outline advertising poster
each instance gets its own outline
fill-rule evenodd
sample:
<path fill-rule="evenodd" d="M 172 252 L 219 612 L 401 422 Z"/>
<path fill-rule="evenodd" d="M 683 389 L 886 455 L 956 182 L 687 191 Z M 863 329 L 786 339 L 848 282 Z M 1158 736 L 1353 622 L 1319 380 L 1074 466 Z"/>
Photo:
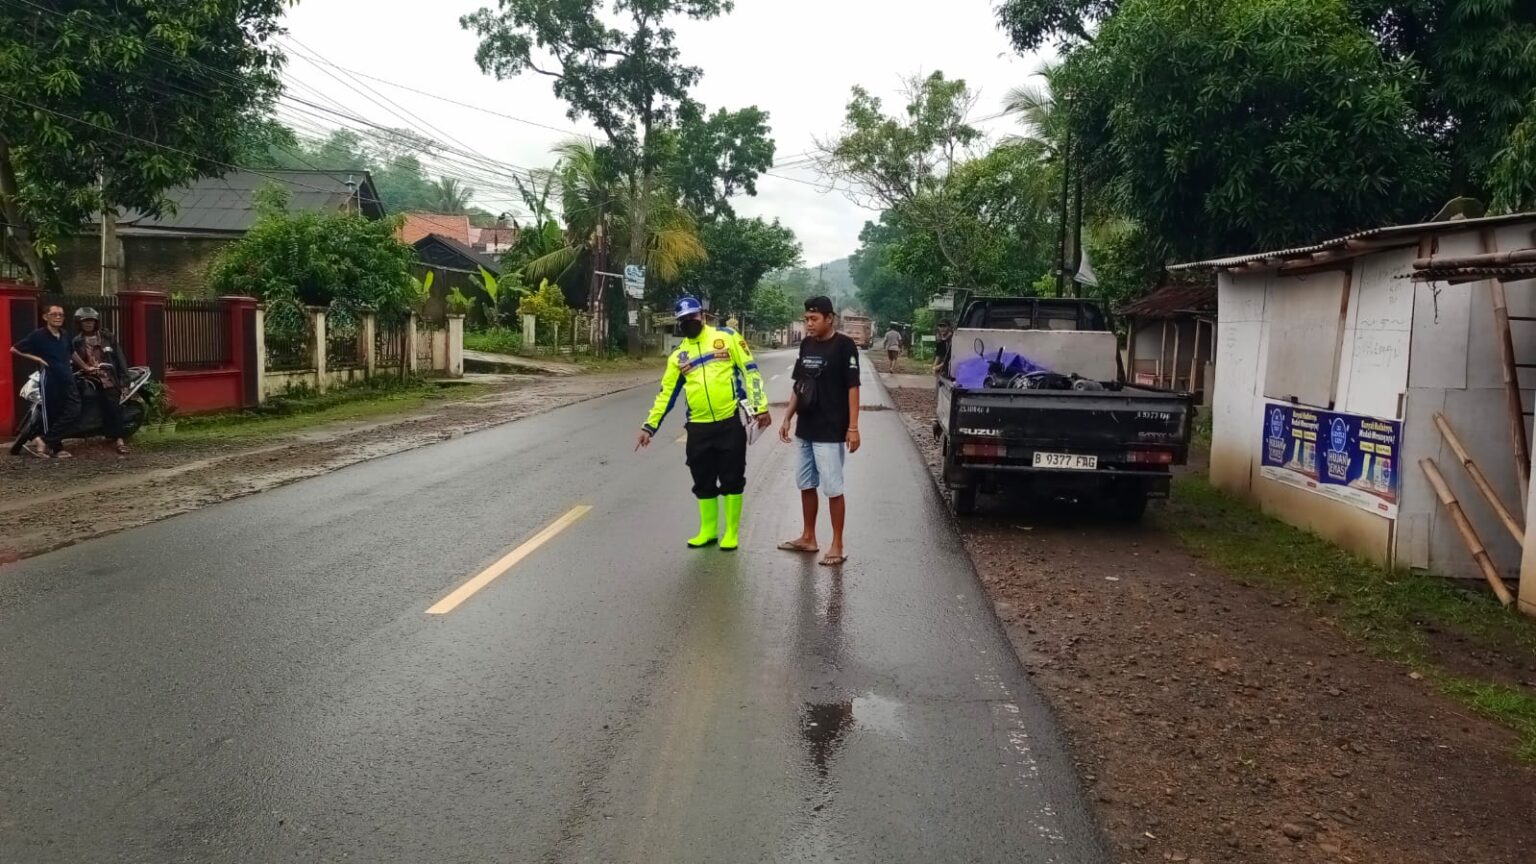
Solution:
<path fill-rule="evenodd" d="M 1401 422 L 1273 402 L 1266 404 L 1261 476 L 1302 488 L 1392 519 L 1396 517 L 1399 491 L 1397 472 L 1401 440 Z"/>

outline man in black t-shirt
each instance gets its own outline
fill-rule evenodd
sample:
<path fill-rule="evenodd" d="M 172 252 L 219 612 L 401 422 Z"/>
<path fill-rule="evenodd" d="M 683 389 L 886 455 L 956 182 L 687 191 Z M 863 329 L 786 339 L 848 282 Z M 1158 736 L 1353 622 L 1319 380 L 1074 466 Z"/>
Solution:
<path fill-rule="evenodd" d="M 846 455 L 859 449 L 861 442 L 859 431 L 860 355 L 852 339 L 837 332 L 831 299 L 821 296 L 805 301 L 806 339 L 802 341 L 793 374 L 794 386 L 779 438 L 790 444 L 792 424 L 798 416 L 794 431 L 798 446 L 798 476 L 804 524 L 801 537 L 779 544 L 781 550 L 812 553 L 819 551 L 816 530 L 818 510 L 818 489 L 828 497 L 833 539 L 820 564 L 833 567 L 844 563 L 843 531 L 845 519 L 844 466 Z"/>

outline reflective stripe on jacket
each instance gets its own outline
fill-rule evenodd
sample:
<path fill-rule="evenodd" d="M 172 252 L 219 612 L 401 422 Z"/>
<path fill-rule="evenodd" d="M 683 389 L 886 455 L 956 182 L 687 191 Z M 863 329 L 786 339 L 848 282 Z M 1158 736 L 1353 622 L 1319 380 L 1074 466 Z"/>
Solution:
<path fill-rule="evenodd" d="M 748 400 L 754 413 L 765 413 L 769 408 L 762 376 L 744 338 L 731 329 L 706 326 L 698 338 L 685 340 L 669 358 L 658 395 L 643 428 L 654 433 L 681 397 L 686 399 L 689 423 L 711 423 L 734 418 L 740 400 Z"/>

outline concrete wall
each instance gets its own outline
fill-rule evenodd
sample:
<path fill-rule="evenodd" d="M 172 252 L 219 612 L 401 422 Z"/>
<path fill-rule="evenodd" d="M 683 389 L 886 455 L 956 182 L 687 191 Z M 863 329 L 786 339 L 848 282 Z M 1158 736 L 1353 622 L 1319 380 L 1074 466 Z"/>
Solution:
<path fill-rule="evenodd" d="M 1476 569 L 1418 465 L 1419 459 L 1434 458 L 1502 571 L 1513 579 L 1520 566 L 1520 550 L 1484 503 L 1433 425 L 1433 414 L 1442 411 L 1508 506 L 1517 511 L 1519 504 L 1488 282 L 1457 286 L 1417 284 L 1406 278 L 1420 250 L 1410 248 L 1362 256 L 1329 275 L 1221 274 L 1218 285 L 1217 355 L 1221 369 L 1214 386 L 1211 479 L 1221 489 L 1256 500 L 1264 511 L 1380 562 L 1429 569 L 1448 576 L 1479 578 Z M 1265 392 L 1293 395 L 1314 406 L 1403 422 L 1403 437 L 1396 467 L 1401 482 L 1397 522 L 1320 495 L 1265 479 L 1260 473 Z M 1472 230 L 1440 235 L 1435 255 L 1462 255 L 1483 252 L 1481 235 Z M 1536 316 L 1536 282 L 1508 284 L 1510 314 Z M 1531 247 L 1533 223 L 1497 229 L 1495 238 L 1500 251 Z M 1522 362 L 1536 362 L 1536 323 L 1513 322 L 1517 355 Z M 1332 307 L 1338 324 L 1324 327 L 1329 302 L 1339 303 L 1347 286 L 1347 305 Z M 1536 380 L 1524 370 L 1526 408 L 1536 402 L 1531 391 Z M 1331 368 L 1337 377 L 1319 382 L 1317 368 Z"/>

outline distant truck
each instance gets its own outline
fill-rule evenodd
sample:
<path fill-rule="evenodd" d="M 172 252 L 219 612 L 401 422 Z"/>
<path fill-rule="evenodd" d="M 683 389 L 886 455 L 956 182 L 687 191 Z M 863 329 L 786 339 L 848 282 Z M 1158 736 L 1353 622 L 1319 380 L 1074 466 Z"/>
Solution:
<path fill-rule="evenodd" d="M 1115 334 L 1103 309 L 1094 301 L 1050 298 L 978 298 L 967 304 L 954 333 L 949 365 L 939 373 L 935 430 L 942 446 L 944 479 L 954 511 L 960 516 L 974 513 L 981 492 L 1020 492 L 1043 501 L 1070 499 L 1100 504 L 1125 521 L 1139 521 L 1149 500 L 1169 495 L 1172 467 L 1187 462 L 1194 409 L 1191 395 L 1125 385 Z"/>
<path fill-rule="evenodd" d="M 842 315 L 841 320 L 841 331 L 848 336 L 862 349 L 868 349 L 873 346 L 874 336 L 874 321 L 869 317 L 854 315 Z"/>

